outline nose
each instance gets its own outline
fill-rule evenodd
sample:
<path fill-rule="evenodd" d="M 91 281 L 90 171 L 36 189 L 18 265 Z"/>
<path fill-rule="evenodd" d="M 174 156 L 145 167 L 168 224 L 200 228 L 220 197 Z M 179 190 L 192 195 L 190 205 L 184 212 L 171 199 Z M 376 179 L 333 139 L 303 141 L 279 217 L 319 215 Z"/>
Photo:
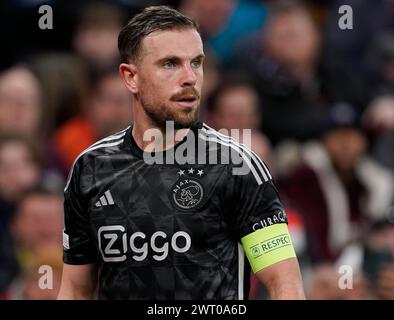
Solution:
<path fill-rule="evenodd" d="M 181 83 L 182 87 L 193 86 L 196 84 L 197 80 L 197 75 L 196 73 L 197 71 L 193 69 L 190 65 L 185 65 L 182 70 L 182 74 Z"/>

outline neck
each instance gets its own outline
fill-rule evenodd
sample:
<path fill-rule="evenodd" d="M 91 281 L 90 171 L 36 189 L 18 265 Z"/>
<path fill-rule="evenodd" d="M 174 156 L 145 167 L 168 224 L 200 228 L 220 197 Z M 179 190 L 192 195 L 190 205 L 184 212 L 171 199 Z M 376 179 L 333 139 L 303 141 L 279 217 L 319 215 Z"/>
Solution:
<path fill-rule="evenodd" d="M 181 129 L 174 129 L 173 122 L 168 122 L 164 127 L 160 126 L 153 121 L 140 105 L 134 105 L 134 110 L 132 135 L 136 143 L 140 149 L 146 152 L 159 152 L 164 151 L 173 147 L 178 143 L 183 140 L 191 128 Z"/>

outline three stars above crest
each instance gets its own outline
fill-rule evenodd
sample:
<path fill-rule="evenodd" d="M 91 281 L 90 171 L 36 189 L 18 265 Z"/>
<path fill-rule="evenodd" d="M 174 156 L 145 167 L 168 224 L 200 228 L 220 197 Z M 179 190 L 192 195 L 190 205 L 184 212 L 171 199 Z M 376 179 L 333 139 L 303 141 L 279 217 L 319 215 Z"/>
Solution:
<path fill-rule="evenodd" d="M 196 174 L 197 175 L 201 177 L 204 173 L 205 173 L 203 169 L 197 169 L 191 168 L 187 170 L 184 170 L 180 169 L 177 173 L 180 177 L 185 175 L 186 172 L 184 171 L 187 171 L 187 174 L 190 175 Z"/>

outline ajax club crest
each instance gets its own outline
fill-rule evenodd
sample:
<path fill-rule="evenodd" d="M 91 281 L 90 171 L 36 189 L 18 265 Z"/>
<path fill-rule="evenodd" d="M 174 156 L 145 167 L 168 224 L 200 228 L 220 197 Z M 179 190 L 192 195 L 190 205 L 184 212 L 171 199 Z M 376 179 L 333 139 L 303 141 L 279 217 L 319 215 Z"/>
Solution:
<path fill-rule="evenodd" d="M 175 206 L 182 210 L 186 210 L 194 208 L 201 204 L 202 200 L 204 196 L 204 189 L 201 183 L 199 182 L 197 177 L 200 177 L 206 173 L 202 170 L 198 170 L 192 168 L 188 170 L 179 170 L 177 173 L 179 178 L 175 185 L 171 188 L 171 199 Z"/>

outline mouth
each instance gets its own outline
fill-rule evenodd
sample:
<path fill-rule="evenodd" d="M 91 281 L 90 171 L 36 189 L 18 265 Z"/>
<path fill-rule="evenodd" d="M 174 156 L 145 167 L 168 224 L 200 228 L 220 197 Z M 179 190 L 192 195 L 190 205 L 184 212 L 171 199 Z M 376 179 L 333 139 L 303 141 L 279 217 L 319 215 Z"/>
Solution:
<path fill-rule="evenodd" d="M 185 96 L 175 99 L 174 101 L 178 104 L 184 107 L 193 107 L 196 103 L 198 99 L 197 96 L 193 95 L 187 95 L 189 96 Z"/>

